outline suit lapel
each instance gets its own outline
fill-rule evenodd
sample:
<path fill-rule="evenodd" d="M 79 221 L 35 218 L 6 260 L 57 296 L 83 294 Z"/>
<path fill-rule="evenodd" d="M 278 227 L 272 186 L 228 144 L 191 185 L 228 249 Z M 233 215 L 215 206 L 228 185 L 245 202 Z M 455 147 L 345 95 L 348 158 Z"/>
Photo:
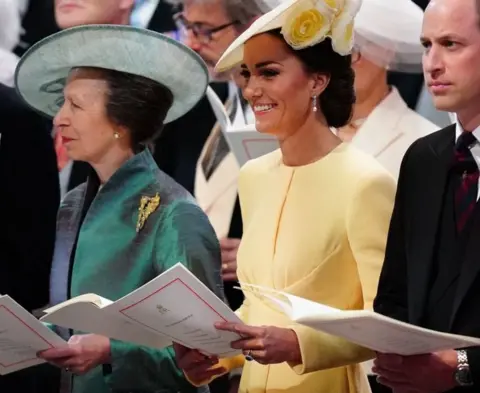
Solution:
<path fill-rule="evenodd" d="M 427 152 L 418 158 L 419 162 L 415 163 L 418 171 L 413 189 L 406 191 L 412 193 L 415 203 L 416 209 L 412 211 L 408 219 L 409 225 L 415 228 L 411 239 L 407 239 L 411 244 L 408 249 L 414 250 L 408 268 L 408 281 L 409 316 L 410 322 L 416 324 L 420 323 L 424 310 L 430 283 L 431 270 L 433 261 L 438 229 L 449 170 L 453 158 L 454 136 L 454 127 L 448 127 L 440 132 L 439 138 L 431 143 Z"/>
<path fill-rule="evenodd" d="M 477 206 L 474 215 L 471 230 L 468 236 L 460 277 L 458 282 L 456 294 L 451 315 L 450 327 L 452 327 L 454 320 L 460 306 L 466 295 L 480 271 L 480 266 L 478 254 L 478 239 L 480 239 L 480 208 L 477 201 Z"/>

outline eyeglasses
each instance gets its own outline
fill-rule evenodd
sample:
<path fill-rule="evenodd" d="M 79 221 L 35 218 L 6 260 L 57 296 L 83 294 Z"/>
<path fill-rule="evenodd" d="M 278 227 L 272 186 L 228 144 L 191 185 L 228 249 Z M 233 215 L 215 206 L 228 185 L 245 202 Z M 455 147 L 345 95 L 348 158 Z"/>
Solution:
<path fill-rule="evenodd" d="M 213 34 L 232 26 L 239 24 L 239 21 L 235 21 L 228 23 L 222 25 L 217 27 L 211 28 L 206 27 L 201 23 L 194 22 L 192 23 L 186 20 L 182 13 L 178 13 L 174 15 L 174 20 L 180 30 L 186 31 L 191 30 L 196 39 L 202 44 L 206 44 L 210 43 L 213 39 Z"/>

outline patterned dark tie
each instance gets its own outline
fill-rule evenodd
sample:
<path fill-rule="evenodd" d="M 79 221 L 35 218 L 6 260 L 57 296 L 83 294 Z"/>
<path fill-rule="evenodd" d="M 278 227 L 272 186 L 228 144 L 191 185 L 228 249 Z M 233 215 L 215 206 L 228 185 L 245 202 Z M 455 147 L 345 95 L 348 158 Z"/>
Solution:
<path fill-rule="evenodd" d="M 480 173 L 478 166 L 471 152 L 470 147 L 478 141 L 471 132 L 463 132 L 456 143 L 455 150 L 455 167 L 462 174 L 455 193 L 455 201 L 456 223 L 459 234 L 464 228 L 475 207 L 477 201 L 478 185 Z"/>

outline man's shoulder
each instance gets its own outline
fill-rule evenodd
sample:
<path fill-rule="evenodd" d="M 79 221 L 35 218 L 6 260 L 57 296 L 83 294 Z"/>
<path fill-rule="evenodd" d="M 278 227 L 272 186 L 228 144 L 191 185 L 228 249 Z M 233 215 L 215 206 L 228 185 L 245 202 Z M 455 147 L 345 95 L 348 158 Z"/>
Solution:
<path fill-rule="evenodd" d="M 0 109 L 0 113 L 3 115 L 11 115 L 16 113 L 27 109 L 26 106 L 22 102 L 15 89 L 0 83 L 0 100 L 1 104 Z"/>
<path fill-rule="evenodd" d="M 452 141 L 455 135 L 455 123 L 448 126 L 424 136 L 417 139 L 411 146 L 409 150 L 416 153 L 420 152 L 427 148 L 433 148 L 444 145 L 449 142 Z"/>
<path fill-rule="evenodd" d="M 0 117 L 5 124 L 10 124 L 13 122 L 18 127 L 26 128 L 37 127 L 42 127 L 47 128 L 48 121 L 46 117 L 44 117 L 32 109 L 24 102 L 20 98 L 14 88 L 9 87 L 0 83 Z"/>

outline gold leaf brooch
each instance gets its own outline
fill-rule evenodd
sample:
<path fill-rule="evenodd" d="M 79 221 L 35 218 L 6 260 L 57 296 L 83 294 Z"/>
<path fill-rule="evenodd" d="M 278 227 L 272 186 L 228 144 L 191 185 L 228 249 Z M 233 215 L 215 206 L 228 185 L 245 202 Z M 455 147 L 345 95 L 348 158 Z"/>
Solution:
<path fill-rule="evenodd" d="M 137 234 L 143 228 L 146 221 L 151 214 L 158 208 L 160 202 L 160 198 L 158 192 L 154 197 L 142 196 L 140 201 L 139 212 L 136 229 Z"/>

